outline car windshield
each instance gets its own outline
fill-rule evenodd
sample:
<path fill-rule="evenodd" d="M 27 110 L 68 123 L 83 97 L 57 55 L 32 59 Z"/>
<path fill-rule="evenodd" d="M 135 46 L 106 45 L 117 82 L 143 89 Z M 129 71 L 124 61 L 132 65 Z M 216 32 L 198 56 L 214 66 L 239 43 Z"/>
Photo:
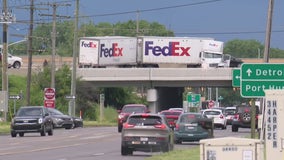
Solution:
<path fill-rule="evenodd" d="M 200 118 L 201 118 L 201 114 L 183 114 L 185 115 L 181 115 L 180 120 L 181 123 L 193 123 L 197 122 L 197 119 Z"/>
<path fill-rule="evenodd" d="M 152 126 L 162 124 L 162 119 L 160 117 L 154 116 L 145 117 L 137 116 L 134 116 L 130 117 L 128 122 L 130 125 L 143 126 Z"/>
<path fill-rule="evenodd" d="M 38 116 L 42 115 L 42 109 L 40 108 L 21 108 L 17 113 L 16 117 L 17 116 L 19 117 L 28 116 Z"/>
<path fill-rule="evenodd" d="M 138 106 L 131 106 L 127 107 L 124 107 L 122 110 L 123 113 L 144 113 L 145 111 L 144 107 Z"/>
<path fill-rule="evenodd" d="M 51 115 L 63 115 L 63 113 L 58 110 L 50 108 L 48 109 Z"/>

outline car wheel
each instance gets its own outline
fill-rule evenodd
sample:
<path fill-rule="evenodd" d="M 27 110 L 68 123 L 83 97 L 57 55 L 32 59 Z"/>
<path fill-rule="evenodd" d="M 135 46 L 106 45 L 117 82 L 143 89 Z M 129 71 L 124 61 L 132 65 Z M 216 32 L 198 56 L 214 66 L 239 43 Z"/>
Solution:
<path fill-rule="evenodd" d="M 72 129 L 73 127 L 73 125 L 71 125 L 67 127 L 64 128 L 67 129 Z"/>
<path fill-rule="evenodd" d="M 238 132 L 238 126 L 232 125 L 232 132 Z"/>
<path fill-rule="evenodd" d="M 49 131 L 48 130 L 48 135 L 51 136 L 53 135 L 53 125 L 51 125 L 51 127 Z"/>
<path fill-rule="evenodd" d="M 222 128 L 224 130 L 228 127 L 225 125 L 223 125 Z"/>
<path fill-rule="evenodd" d="M 183 142 L 181 140 L 177 139 L 175 140 L 175 144 L 181 144 Z"/>
<path fill-rule="evenodd" d="M 246 112 L 244 113 L 243 113 L 240 115 L 241 117 L 242 122 L 247 123 L 248 123 L 252 120 L 251 119 L 250 113 Z"/>
<path fill-rule="evenodd" d="M 24 133 L 22 132 L 18 134 L 20 135 L 18 136 L 23 137 L 24 135 Z"/>
<path fill-rule="evenodd" d="M 41 136 L 46 136 L 46 127 L 44 125 L 43 128 L 41 132 L 40 133 Z"/>
<path fill-rule="evenodd" d="M 17 133 L 12 131 L 11 133 L 11 137 L 16 137 L 17 135 Z"/>
<path fill-rule="evenodd" d="M 118 132 L 120 133 L 122 130 L 122 125 L 118 125 Z"/>
<path fill-rule="evenodd" d="M 14 68 L 19 69 L 21 66 L 20 62 L 14 62 L 13 67 Z"/>
<path fill-rule="evenodd" d="M 122 146 L 121 147 L 121 155 L 128 155 L 129 153 L 129 151 L 128 147 Z"/>
<path fill-rule="evenodd" d="M 162 148 L 162 152 L 169 152 L 170 150 L 170 144 L 168 142 L 165 146 L 161 146 Z"/>

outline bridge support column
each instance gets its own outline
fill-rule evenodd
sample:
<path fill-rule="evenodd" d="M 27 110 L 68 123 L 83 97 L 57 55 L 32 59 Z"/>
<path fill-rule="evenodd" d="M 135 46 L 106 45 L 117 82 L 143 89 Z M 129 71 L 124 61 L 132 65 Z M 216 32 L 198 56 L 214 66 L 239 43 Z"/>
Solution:
<path fill-rule="evenodd" d="M 147 94 L 147 99 L 149 106 L 148 106 L 151 113 L 157 113 L 157 103 L 158 97 L 157 90 L 155 89 L 148 89 Z"/>

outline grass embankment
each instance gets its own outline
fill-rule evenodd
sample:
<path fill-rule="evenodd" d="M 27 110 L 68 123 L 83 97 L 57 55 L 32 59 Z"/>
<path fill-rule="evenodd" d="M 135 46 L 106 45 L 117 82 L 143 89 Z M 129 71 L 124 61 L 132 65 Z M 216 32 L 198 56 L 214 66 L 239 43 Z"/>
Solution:
<path fill-rule="evenodd" d="M 174 160 L 172 159 L 181 160 L 200 160 L 200 149 L 198 145 L 197 147 L 195 147 L 187 149 L 176 150 L 166 153 L 162 153 L 164 154 L 156 155 L 145 159 L 148 160 Z"/>

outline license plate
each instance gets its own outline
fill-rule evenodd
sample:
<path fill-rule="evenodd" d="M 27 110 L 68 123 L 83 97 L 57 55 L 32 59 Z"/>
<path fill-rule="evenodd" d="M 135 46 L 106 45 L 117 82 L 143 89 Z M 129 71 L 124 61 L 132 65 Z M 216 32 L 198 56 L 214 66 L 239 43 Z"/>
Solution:
<path fill-rule="evenodd" d="M 140 141 L 148 141 L 148 138 L 146 137 L 142 137 L 141 136 Z"/>
<path fill-rule="evenodd" d="M 191 130 L 192 129 L 194 129 L 194 127 L 186 127 Z"/>
<path fill-rule="evenodd" d="M 156 142 L 148 142 L 148 144 L 156 144 Z"/>
<path fill-rule="evenodd" d="M 188 136 L 192 137 L 194 135 L 192 134 L 188 134 Z"/>
<path fill-rule="evenodd" d="M 140 144 L 140 142 L 138 141 L 132 141 L 132 144 Z"/>

